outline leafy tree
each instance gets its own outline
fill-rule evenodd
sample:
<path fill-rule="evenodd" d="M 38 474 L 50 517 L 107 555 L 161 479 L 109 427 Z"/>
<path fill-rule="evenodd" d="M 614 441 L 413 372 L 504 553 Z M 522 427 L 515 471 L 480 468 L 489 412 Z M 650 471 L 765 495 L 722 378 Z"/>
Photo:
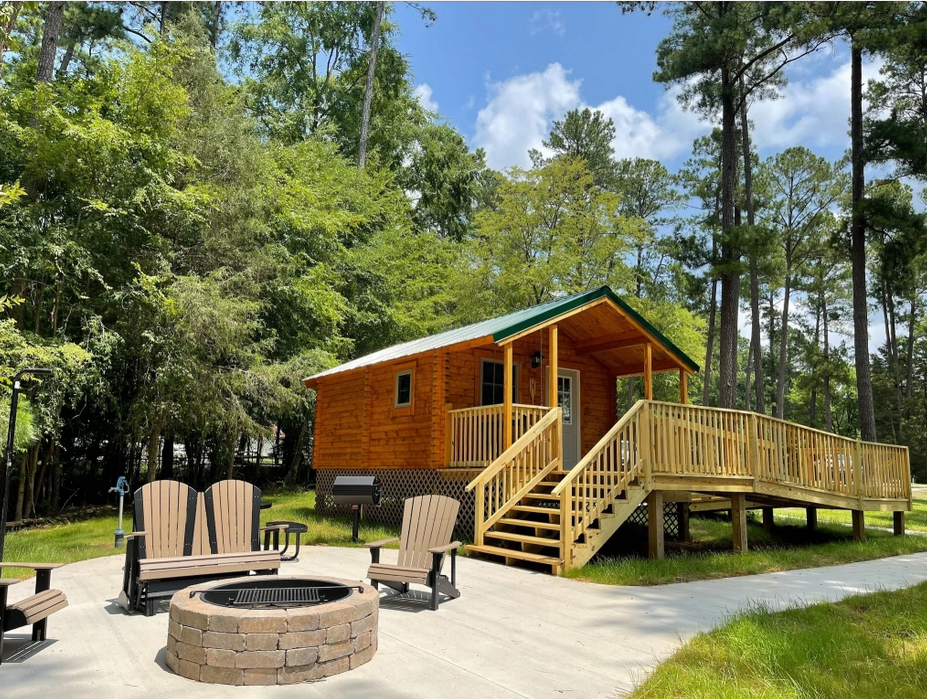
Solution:
<path fill-rule="evenodd" d="M 802 147 L 792 147 L 762 163 L 758 178 L 758 186 L 763 193 L 765 205 L 759 213 L 761 219 L 780 241 L 784 263 L 784 278 L 776 398 L 776 416 L 782 418 L 785 414 L 785 405 L 790 303 L 793 288 L 804 267 L 820 244 L 821 236 L 833 227 L 834 215 L 831 210 L 843 195 L 847 184 L 838 167 L 831 164 Z"/>
<path fill-rule="evenodd" d="M 571 159 L 583 159 L 592 174 L 597 185 L 606 186 L 612 178 L 614 170 L 612 141 L 615 137 L 615 128 L 612 120 L 606 117 L 601 112 L 586 108 L 569 110 L 562 120 L 554 120 L 548 139 L 543 142 L 544 147 L 551 151 L 554 157 L 563 157 Z"/>

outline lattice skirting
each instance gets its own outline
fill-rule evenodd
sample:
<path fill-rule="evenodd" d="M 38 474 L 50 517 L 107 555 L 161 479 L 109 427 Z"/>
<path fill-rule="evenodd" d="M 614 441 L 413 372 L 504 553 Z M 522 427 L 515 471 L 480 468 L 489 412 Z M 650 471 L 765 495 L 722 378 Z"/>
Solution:
<path fill-rule="evenodd" d="M 381 502 L 379 507 L 364 507 L 363 521 L 398 527 L 401 526 L 404 499 L 421 495 L 438 494 L 454 498 L 461 503 L 455 533 L 456 538 L 468 541 L 473 540 L 475 493 L 465 491 L 466 485 L 480 472 L 467 470 L 399 469 L 326 469 L 316 471 L 316 509 L 321 514 L 336 516 L 351 516 L 350 507 L 333 505 L 331 496 L 333 483 L 337 476 L 377 476 L 381 484 Z"/>
<path fill-rule="evenodd" d="M 382 496 L 380 507 L 364 507 L 363 521 L 400 527 L 404 500 L 418 495 L 439 494 L 454 498 L 461 502 L 455 534 L 456 538 L 472 542 L 474 529 L 475 496 L 473 492 L 466 492 L 465 487 L 480 471 L 419 469 L 327 469 L 316 471 L 316 509 L 320 514 L 349 517 L 351 513 L 350 507 L 333 505 L 331 495 L 333 482 L 337 476 L 375 476 L 380 479 Z M 664 532 L 667 540 L 678 540 L 681 529 L 682 508 L 679 503 L 664 502 Z M 648 523 L 647 506 L 644 502 L 632 514 L 627 521 L 646 528 Z"/>
<path fill-rule="evenodd" d="M 663 502 L 663 511 L 664 535 L 667 540 L 679 541 L 682 529 L 682 503 L 670 502 Z M 646 529 L 648 526 L 648 511 L 646 502 L 638 506 L 625 523 L 635 524 Z"/>

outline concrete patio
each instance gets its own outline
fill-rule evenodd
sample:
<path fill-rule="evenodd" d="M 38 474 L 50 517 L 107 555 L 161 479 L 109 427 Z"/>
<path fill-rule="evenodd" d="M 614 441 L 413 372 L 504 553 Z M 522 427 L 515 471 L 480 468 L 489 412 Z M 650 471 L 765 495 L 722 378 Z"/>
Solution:
<path fill-rule="evenodd" d="M 30 657 L 0 666 L 0 695 L 28 699 L 59 695 L 71 699 L 189 696 L 196 697 L 300 697 L 406 699 L 417 697 L 488 698 L 620 697 L 694 633 L 714 627 L 735 611 L 759 603 L 779 608 L 841 598 L 852 594 L 905 587 L 927 580 L 927 553 L 882 560 L 816 569 L 653 587 L 616 587 L 588 584 L 467 558 L 459 561 L 458 580 L 463 596 L 432 613 L 420 599 L 382 601 L 380 614 L 379 649 L 372 661 L 352 671 L 317 683 L 280 687 L 225 687 L 194 683 L 171 673 L 164 665 L 168 614 L 127 616 L 114 602 L 122 580 L 122 557 L 115 556 L 70 565 L 55 572 L 52 585 L 67 592 L 71 605 L 50 619 L 49 644 Z M 322 574 L 357 580 L 365 572 L 369 556 L 365 549 L 306 547 L 300 561 L 283 565 L 284 574 Z M 10 588 L 11 600 L 27 596 L 32 590 L 31 580 Z M 17 631 L 7 635 L 7 656 L 25 636 Z"/>

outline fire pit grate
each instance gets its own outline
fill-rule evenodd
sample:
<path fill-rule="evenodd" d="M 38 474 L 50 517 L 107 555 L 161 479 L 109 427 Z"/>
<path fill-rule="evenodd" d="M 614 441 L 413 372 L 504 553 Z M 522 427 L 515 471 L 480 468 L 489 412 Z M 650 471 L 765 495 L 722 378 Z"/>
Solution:
<path fill-rule="evenodd" d="M 230 604 L 235 607 L 264 605 L 277 606 L 290 606 L 319 604 L 320 600 L 318 587 L 290 587 L 288 588 L 254 588 L 238 590 L 235 597 Z"/>
<path fill-rule="evenodd" d="M 343 598 L 355 590 L 364 593 L 363 585 L 319 584 L 285 585 L 272 583 L 266 584 L 227 585 L 205 590 L 190 590 L 190 598 L 198 595 L 207 602 L 221 606 L 245 609 L 282 609 L 320 605 Z"/>

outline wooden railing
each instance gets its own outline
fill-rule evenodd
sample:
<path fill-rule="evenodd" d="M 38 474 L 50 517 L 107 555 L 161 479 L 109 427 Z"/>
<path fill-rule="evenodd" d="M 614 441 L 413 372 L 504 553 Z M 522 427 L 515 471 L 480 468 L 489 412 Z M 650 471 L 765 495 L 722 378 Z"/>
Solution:
<path fill-rule="evenodd" d="M 467 491 L 475 490 L 475 520 L 474 541 L 475 545 L 482 545 L 485 532 L 490 528 L 552 471 L 559 467 L 562 459 L 561 434 L 561 408 L 546 409 L 544 416 L 525 432 L 466 487 Z"/>
<path fill-rule="evenodd" d="M 832 434 L 772 417 L 749 412 L 651 401 L 648 413 L 651 438 L 648 457 L 652 462 L 654 474 L 665 475 L 741 478 L 780 485 L 795 486 L 847 497 L 910 500 L 910 468 L 907 448 L 903 446 L 866 442 Z"/>
<path fill-rule="evenodd" d="M 486 406 L 451 410 L 447 411 L 447 446 L 446 451 L 447 465 L 451 467 L 483 468 L 497 459 L 504 449 L 504 420 L 503 405 Z M 513 444 L 542 419 L 550 411 L 549 407 L 513 404 Z"/>
<path fill-rule="evenodd" d="M 579 462 L 553 490 L 551 494 L 560 496 L 561 541 L 568 545 L 564 547 L 565 565 L 569 567 L 569 547 L 635 479 L 645 477 L 644 468 L 646 464 L 641 447 L 649 441 L 646 432 L 649 422 L 646 415 L 649 411 L 648 403 L 641 401 L 625 414 Z"/>

